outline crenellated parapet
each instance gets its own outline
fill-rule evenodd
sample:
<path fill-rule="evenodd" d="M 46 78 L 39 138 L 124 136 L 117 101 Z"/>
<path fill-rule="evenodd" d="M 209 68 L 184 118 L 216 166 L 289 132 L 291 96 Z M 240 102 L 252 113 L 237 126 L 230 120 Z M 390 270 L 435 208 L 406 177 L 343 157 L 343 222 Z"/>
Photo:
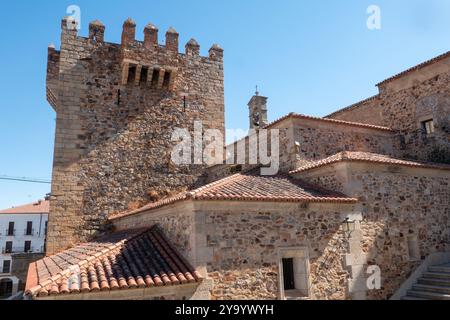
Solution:
<path fill-rule="evenodd" d="M 143 30 L 144 36 L 144 41 L 140 41 L 136 40 L 136 22 L 129 17 L 123 24 L 120 47 L 127 50 L 140 50 L 144 48 L 150 52 L 159 49 L 160 52 L 173 53 L 180 55 L 193 56 L 200 56 L 200 47 L 195 39 L 191 39 L 185 46 L 185 53 L 179 52 L 179 33 L 171 26 L 165 34 L 165 44 L 163 45 L 158 43 L 159 35 L 159 29 L 151 23 L 147 24 Z M 105 43 L 105 27 L 102 22 L 98 20 L 94 20 L 89 25 L 89 33 L 87 38 L 79 37 L 88 40 L 100 43 Z M 70 17 L 64 17 L 61 24 L 63 36 L 67 36 L 78 37 L 78 27 L 77 21 Z M 219 45 L 215 44 L 209 50 L 209 58 L 220 61 L 223 57 L 223 50 Z"/>
<path fill-rule="evenodd" d="M 113 44 L 105 42 L 105 26 L 98 19 L 89 24 L 89 33 L 87 38 L 78 36 L 76 22 L 69 17 L 62 20 L 62 43 L 72 46 L 76 43 L 83 45 L 85 54 L 100 50 L 102 46 L 113 46 L 120 50 L 121 59 L 120 63 L 121 69 L 120 82 L 121 86 L 141 86 L 158 90 L 174 91 L 177 83 L 177 78 L 180 73 L 180 69 L 187 65 L 202 65 L 209 68 L 223 69 L 223 50 L 219 45 L 215 44 L 210 48 L 208 57 L 200 56 L 200 46 L 195 39 L 191 39 L 185 46 L 185 53 L 179 52 L 179 33 L 171 26 L 165 34 L 165 45 L 159 44 L 159 31 L 157 27 L 150 23 L 146 25 L 143 31 L 144 35 L 144 41 L 136 41 L 136 22 L 129 17 L 123 24 L 121 44 Z"/>

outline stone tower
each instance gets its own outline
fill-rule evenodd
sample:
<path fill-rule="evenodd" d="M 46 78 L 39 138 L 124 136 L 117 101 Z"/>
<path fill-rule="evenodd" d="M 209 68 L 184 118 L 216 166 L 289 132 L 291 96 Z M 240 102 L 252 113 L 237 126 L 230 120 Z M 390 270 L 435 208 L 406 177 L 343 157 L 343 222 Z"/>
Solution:
<path fill-rule="evenodd" d="M 81 37 L 70 23 L 70 19 L 66 18 L 62 21 L 61 47 L 59 51 L 52 47 L 48 49 L 47 84 L 47 99 L 57 113 L 50 215 L 48 230 L 47 253 L 51 254 L 92 237 L 107 230 L 107 216 L 112 213 L 136 208 L 142 204 L 183 188 L 190 188 L 202 183 L 204 166 L 174 166 L 169 155 L 176 142 L 170 140 L 175 127 L 193 130 L 193 121 L 202 121 L 205 129 L 218 129 L 224 132 L 224 91 L 223 50 L 216 44 L 210 49 L 208 58 L 200 56 L 200 46 L 193 39 L 186 44 L 185 53 L 179 53 L 178 34 L 172 27 L 167 32 L 165 46 L 158 44 L 158 29 L 150 23 L 144 30 L 144 42 L 135 40 L 136 24 L 131 18 L 124 22 L 121 44 L 104 42 L 105 27 L 99 20 L 89 24 L 89 37 Z"/>
<path fill-rule="evenodd" d="M 267 102 L 268 98 L 266 97 L 260 96 L 257 90 L 254 96 L 253 96 L 248 104 L 249 110 L 250 125 L 250 129 L 257 129 L 262 128 L 268 125 Z"/>

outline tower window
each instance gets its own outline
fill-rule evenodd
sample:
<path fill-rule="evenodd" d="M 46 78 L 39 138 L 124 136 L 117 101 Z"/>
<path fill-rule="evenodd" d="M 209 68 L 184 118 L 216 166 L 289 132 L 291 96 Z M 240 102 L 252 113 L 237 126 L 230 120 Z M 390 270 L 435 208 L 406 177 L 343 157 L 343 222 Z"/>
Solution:
<path fill-rule="evenodd" d="M 144 84 L 144 86 L 147 82 L 149 69 L 147 68 L 149 67 L 142 67 L 141 71 L 140 80 L 140 84 Z"/>
<path fill-rule="evenodd" d="M 433 134 L 435 130 L 434 123 L 433 119 L 429 120 L 427 120 L 422 122 L 422 127 L 426 134 L 429 135 Z"/>
<path fill-rule="evenodd" d="M 160 70 L 158 69 L 154 69 L 152 74 L 151 85 L 151 86 L 155 88 L 157 87 L 160 73 Z"/>
<path fill-rule="evenodd" d="M 136 77 L 137 67 L 134 65 L 130 65 L 129 70 L 127 83 L 134 83 Z"/>
<path fill-rule="evenodd" d="M 170 82 L 171 78 L 171 73 L 170 71 L 166 71 L 164 75 L 163 86 L 164 87 L 162 88 L 169 89 Z"/>

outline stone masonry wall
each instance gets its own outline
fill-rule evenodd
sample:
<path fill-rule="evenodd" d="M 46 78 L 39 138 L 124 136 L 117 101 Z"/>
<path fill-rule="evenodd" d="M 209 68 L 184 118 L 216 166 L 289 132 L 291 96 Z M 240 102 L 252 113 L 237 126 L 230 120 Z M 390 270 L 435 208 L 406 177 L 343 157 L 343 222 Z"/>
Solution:
<path fill-rule="evenodd" d="M 335 174 L 321 170 L 302 174 L 302 178 L 325 187 L 333 187 L 337 190 L 359 198 L 362 204 L 364 219 L 361 223 L 363 252 L 368 254 L 368 264 L 380 266 L 382 273 L 382 286 L 381 290 L 368 291 L 368 299 L 388 299 L 397 290 L 421 262 L 409 256 L 408 238 L 417 239 L 419 252 L 422 259 L 434 252 L 448 250 L 450 243 L 450 175 L 449 171 L 404 168 L 393 166 L 358 164 L 348 164 L 347 173 Z"/>
<path fill-rule="evenodd" d="M 133 24 L 129 21 L 125 22 L 123 44 L 105 43 L 102 37 L 94 36 L 96 30 L 103 27 L 97 24 L 90 24 L 90 38 L 79 37 L 76 31 L 68 29 L 64 19 L 60 55 L 50 49 L 48 91 L 55 97 L 52 101 L 56 108 L 57 116 L 51 209 L 48 233 L 48 254 L 54 253 L 107 230 L 106 217 L 111 213 L 134 209 L 147 202 L 178 191 L 203 184 L 203 166 L 175 166 L 171 161 L 170 155 L 176 142 L 171 142 L 172 131 L 177 127 L 193 131 L 193 121 L 202 121 L 205 129 L 214 128 L 224 132 L 224 102 L 222 50 L 217 46 L 211 48 L 209 57 L 199 57 L 199 47 L 192 40 L 186 47 L 186 54 L 178 54 L 177 33 L 167 33 L 168 46 L 164 47 L 154 43 L 150 47 L 147 39 L 145 43 L 134 40 Z M 55 78 L 55 70 L 59 70 L 59 76 Z M 53 65 L 59 59 L 58 66 Z"/>
<path fill-rule="evenodd" d="M 400 140 L 398 134 L 392 131 L 375 129 L 345 124 L 341 124 L 315 119 L 300 119 L 293 117 L 288 117 L 282 121 L 268 127 L 269 131 L 275 129 L 279 129 L 279 172 L 288 172 L 308 163 L 312 161 L 320 160 L 336 154 L 343 151 L 356 151 L 369 152 L 394 156 L 398 156 L 398 151 L 400 144 Z M 253 167 L 248 165 L 249 161 L 248 153 L 249 147 L 249 138 L 247 137 L 239 141 L 245 143 L 245 165 L 240 166 L 232 165 L 219 165 L 208 168 L 208 182 L 215 181 L 235 173 L 237 169 L 242 170 L 250 169 Z M 239 164 L 237 157 L 238 143 L 230 144 L 230 147 L 234 147 L 235 153 L 235 158 L 234 163 Z M 271 150 L 271 144 L 268 142 L 268 150 Z"/>
<path fill-rule="evenodd" d="M 428 161 L 450 163 L 450 57 L 444 60 L 436 62 L 424 68 L 412 72 L 390 82 L 379 84 L 380 93 L 376 98 L 329 116 L 331 118 L 386 126 L 400 132 L 402 141 L 399 147 L 398 157 Z M 427 135 L 421 122 L 429 119 L 434 119 L 435 131 L 433 135 Z"/>
<path fill-rule="evenodd" d="M 442 157 L 436 156 L 437 150 L 441 150 L 447 160 L 445 162 L 450 164 L 450 73 L 446 73 L 437 76 L 416 86 L 393 93 L 386 93 L 383 105 L 383 116 L 386 120 L 386 125 L 400 131 L 404 138 L 403 146 L 401 151 L 402 157 L 426 161 L 439 162 L 443 162 Z M 435 132 L 431 135 L 427 135 L 423 127 L 421 122 L 430 119 L 434 121 Z"/>
<path fill-rule="evenodd" d="M 145 212 L 116 220 L 112 221 L 116 230 L 124 230 L 136 228 L 149 228 L 157 224 L 159 224 L 167 236 L 174 245 L 189 261 L 195 265 L 195 216 L 192 207 L 192 203 L 182 202 L 161 209 L 156 212 Z"/>
<path fill-rule="evenodd" d="M 343 256 L 347 250 L 343 233 L 340 229 L 344 213 L 352 212 L 351 206 L 325 205 L 230 203 L 229 205 L 211 204 L 197 210 L 198 220 L 204 223 L 198 228 L 197 241 L 198 247 L 202 242 L 205 247 L 199 250 L 205 260 L 209 277 L 214 280 L 213 299 L 225 300 L 244 299 L 277 299 L 279 295 L 279 248 L 306 247 L 309 252 L 311 299 L 348 299 L 347 287 L 348 271 L 343 264 Z"/>
<path fill-rule="evenodd" d="M 309 162 L 323 159 L 343 151 L 356 151 L 377 153 L 394 156 L 396 152 L 397 137 L 394 133 L 376 130 L 336 124 L 320 122 L 308 122 L 297 119 L 294 123 L 294 139 L 298 144 L 298 149 L 296 154 L 297 160 L 296 168 Z"/>
<path fill-rule="evenodd" d="M 379 95 L 373 97 L 346 108 L 330 115 L 326 117 L 334 119 L 362 123 L 383 126 L 385 126 L 385 122 L 382 116 L 382 109 L 380 105 Z"/>

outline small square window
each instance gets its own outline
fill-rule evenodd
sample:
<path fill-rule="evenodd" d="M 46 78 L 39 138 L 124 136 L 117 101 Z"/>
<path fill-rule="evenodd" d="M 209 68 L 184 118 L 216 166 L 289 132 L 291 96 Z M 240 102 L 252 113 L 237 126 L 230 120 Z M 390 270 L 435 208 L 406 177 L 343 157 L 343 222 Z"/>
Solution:
<path fill-rule="evenodd" d="M 422 126 L 426 134 L 429 135 L 433 134 L 435 129 L 434 125 L 434 121 L 432 119 L 430 120 L 424 121 L 422 122 Z"/>

